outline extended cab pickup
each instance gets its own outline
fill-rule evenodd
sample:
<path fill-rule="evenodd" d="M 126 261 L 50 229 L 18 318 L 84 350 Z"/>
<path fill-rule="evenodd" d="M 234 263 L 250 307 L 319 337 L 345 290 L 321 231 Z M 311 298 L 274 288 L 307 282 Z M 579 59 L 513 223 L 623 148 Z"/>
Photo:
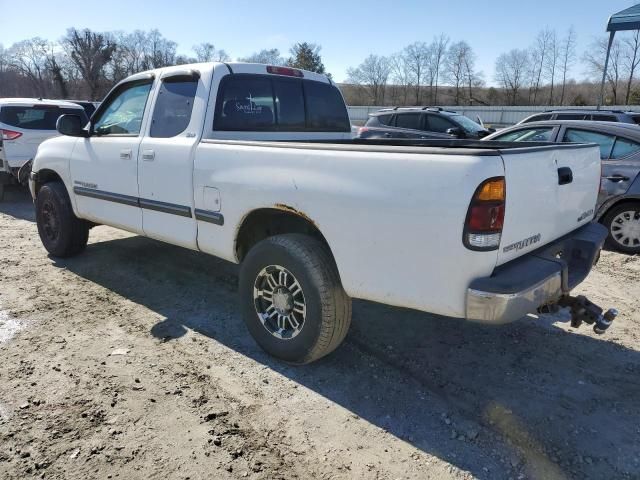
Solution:
<path fill-rule="evenodd" d="M 367 141 L 351 139 L 348 113 L 338 90 L 328 77 L 297 69 L 250 64 L 209 63 L 164 68 L 134 75 L 115 86 L 85 127 L 77 116 L 65 115 L 57 123 L 62 136 L 41 144 L 32 168 L 30 187 L 35 202 L 38 230 L 45 248 L 54 256 L 71 256 L 84 250 L 92 224 L 109 225 L 241 264 L 239 286 L 243 317 L 253 337 L 269 353 L 292 363 L 308 363 L 334 350 L 346 336 L 351 317 L 351 297 L 488 323 L 511 322 L 542 307 L 573 306 L 569 292 L 587 276 L 606 238 L 606 229 L 592 222 L 600 178 L 599 150 L 594 145 L 457 141 Z M 600 330 L 607 327 L 602 315 L 595 312 Z"/>

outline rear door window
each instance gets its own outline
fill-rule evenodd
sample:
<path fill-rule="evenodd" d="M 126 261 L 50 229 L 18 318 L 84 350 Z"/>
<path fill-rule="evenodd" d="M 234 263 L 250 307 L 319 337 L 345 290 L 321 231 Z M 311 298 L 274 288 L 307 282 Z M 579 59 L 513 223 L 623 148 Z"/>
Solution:
<path fill-rule="evenodd" d="M 377 118 L 380 124 L 385 125 L 390 125 L 392 115 L 388 114 L 390 115 L 378 115 Z"/>
<path fill-rule="evenodd" d="M 610 158 L 610 154 L 614 143 L 615 136 L 586 130 L 578 129 L 571 129 L 567 129 L 563 137 L 563 142 L 588 143 L 595 143 L 599 145 L 601 159 L 606 159 Z"/>
<path fill-rule="evenodd" d="M 625 138 L 617 137 L 611 155 L 610 159 L 618 159 L 626 157 L 636 152 L 640 151 L 640 144 L 634 141 Z"/>
<path fill-rule="evenodd" d="M 333 85 L 314 81 L 268 75 L 233 74 L 226 77 L 222 80 L 216 104 L 214 123 L 214 130 L 229 131 L 313 131 L 350 132 L 351 128 L 345 104 L 337 88 Z"/>
<path fill-rule="evenodd" d="M 199 79 L 191 77 L 170 77 L 163 81 L 158 94 L 154 109 L 150 131 L 150 136 L 156 138 L 168 138 L 173 137 L 181 133 L 186 129 L 190 122 L 195 97 Z"/>
<path fill-rule="evenodd" d="M 552 141 L 551 137 L 552 135 L 553 127 L 538 127 L 536 128 L 528 128 L 510 132 L 500 136 L 493 138 L 493 140 L 504 141 L 522 142 L 525 141 Z"/>
<path fill-rule="evenodd" d="M 72 114 L 80 116 L 83 124 L 88 123 L 88 118 L 82 108 L 77 109 L 52 106 L 36 106 L 32 107 L 8 106 L 4 106 L 0 111 L 0 122 L 13 127 L 30 130 L 56 130 L 57 119 L 64 114 Z"/>
<path fill-rule="evenodd" d="M 418 113 L 405 113 L 401 114 L 397 114 L 396 121 L 396 126 L 400 128 L 413 129 L 417 130 L 422 128 L 421 122 L 422 118 L 422 114 Z"/>

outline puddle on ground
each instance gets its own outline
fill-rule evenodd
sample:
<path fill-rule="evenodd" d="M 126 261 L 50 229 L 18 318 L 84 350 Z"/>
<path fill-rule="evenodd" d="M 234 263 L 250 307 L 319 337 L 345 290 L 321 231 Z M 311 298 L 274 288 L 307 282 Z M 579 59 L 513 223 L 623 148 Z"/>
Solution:
<path fill-rule="evenodd" d="M 0 345 L 7 342 L 14 337 L 17 332 L 21 330 L 24 326 L 21 322 L 11 317 L 6 311 L 0 310 Z"/>

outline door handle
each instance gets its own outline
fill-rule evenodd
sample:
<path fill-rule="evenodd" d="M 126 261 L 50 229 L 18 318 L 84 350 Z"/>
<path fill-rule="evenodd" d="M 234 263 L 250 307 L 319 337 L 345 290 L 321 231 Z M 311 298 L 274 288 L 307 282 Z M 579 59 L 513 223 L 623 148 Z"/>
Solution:
<path fill-rule="evenodd" d="M 153 161 L 155 158 L 155 154 L 154 150 L 143 150 L 142 156 L 143 160 L 148 161 Z"/>
<path fill-rule="evenodd" d="M 613 176 L 609 176 L 603 177 L 613 182 L 628 181 L 629 179 L 630 178 L 622 175 L 611 175 Z"/>
<path fill-rule="evenodd" d="M 120 151 L 120 159 L 126 160 L 130 160 L 132 156 L 132 150 L 130 149 L 124 149 Z"/>
<path fill-rule="evenodd" d="M 558 183 L 559 185 L 563 185 L 571 183 L 573 181 L 573 177 L 572 170 L 568 167 L 562 167 L 557 169 L 558 175 Z"/>

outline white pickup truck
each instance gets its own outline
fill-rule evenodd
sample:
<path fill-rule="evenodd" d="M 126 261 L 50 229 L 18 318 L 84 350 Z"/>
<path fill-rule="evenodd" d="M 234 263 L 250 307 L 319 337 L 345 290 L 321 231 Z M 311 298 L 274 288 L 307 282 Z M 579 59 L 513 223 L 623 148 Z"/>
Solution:
<path fill-rule="evenodd" d="M 603 332 L 615 315 L 568 293 L 588 275 L 608 232 L 592 221 L 600 180 L 600 159 L 597 145 L 458 141 L 370 141 L 351 139 L 349 118 L 340 92 L 328 77 L 297 69 L 238 63 L 210 63 L 164 68 L 133 75 L 114 87 L 86 126 L 74 114 L 60 117 L 57 130 L 64 135 L 41 144 L 34 162 L 29 185 L 36 205 L 38 231 L 45 247 L 53 256 L 72 256 L 85 249 L 91 225 L 106 224 L 241 264 L 239 286 L 242 312 L 250 333 L 267 352 L 291 363 L 308 363 L 332 351 L 342 342 L 350 325 L 352 297 L 487 323 L 502 323 L 516 320 L 543 307 L 571 306 L 575 323 L 585 320 Z"/>

